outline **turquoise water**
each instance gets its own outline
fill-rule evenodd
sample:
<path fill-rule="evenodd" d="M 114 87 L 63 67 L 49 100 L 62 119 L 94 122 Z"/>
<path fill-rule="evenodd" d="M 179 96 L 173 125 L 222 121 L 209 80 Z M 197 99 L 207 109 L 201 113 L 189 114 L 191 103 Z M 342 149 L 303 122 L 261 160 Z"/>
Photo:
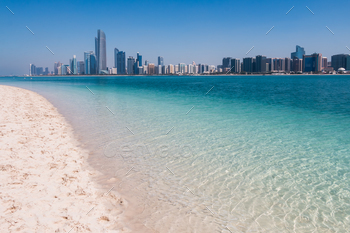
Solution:
<path fill-rule="evenodd" d="M 155 231 L 166 232 L 347 232 L 350 227 L 350 132 L 350 76 L 266 76 L 198 77 L 93 77 L 69 78 L 65 77 L 27 78 L 1 78 L 0 83 L 24 88 L 38 92 L 52 102 L 73 126 L 82 144 L 91 150 L 90 164 L 104 174 L 98 181 L 106 190 L 115 185 L 117 190 L 128 198 L 132 209 L 136 211 L 130 219 L 130 224 L 142 224 Z M 110 178 L 116 178 L 115 184 L 110 182 Z"/>

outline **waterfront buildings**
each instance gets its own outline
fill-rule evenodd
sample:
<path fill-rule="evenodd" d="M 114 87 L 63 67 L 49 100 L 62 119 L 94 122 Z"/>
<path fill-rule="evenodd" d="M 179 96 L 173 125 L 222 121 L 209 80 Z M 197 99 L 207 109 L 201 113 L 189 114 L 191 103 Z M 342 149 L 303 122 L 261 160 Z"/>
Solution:
<path fill-rule="evenodd" d="M 87 51 L 85 52 L 84 53 L 84 60 L 85 74 L 97 74 L 97 59 L 93 51 Z"/>
<path fill-rule="evenodd" d="M 265 56 L 260 55 L 256 56 L 256 72 L 262 73 L 266 73 L 266 56 Z"/>
<path fill-rule="evenodd" d="M 126 73 L 126 59 L 125 52 L 121 51 L 119 51 L 116 47 L 114 50 L 114 59 L 115 63 L 114 67 L 117 68 L 117 74 L 120 74 L 125 75 Z"/>
<path fill-rule="evenodd" d="M 349 54 L 336 54 L 338 55 L 333 55 L 331 58 L 331 65 L 336 71 L 340 68 L 343 68 L 347 70 L 350 70 L 350 61 Z"/>
<path fill-rule="evenodd" d="M 303 72 L 320 72 L 322 69 L 322 54 L 318 53 L 313 53 L 315 54 L 307 55 L 303 55 Z"/>
<path fill-rule="evenodd" d="M 105 33 L 101 30 L 99 29 L 97 32 L 97 37 L 95 37 L 95 51 L 97 64 L 96 69 L 96 73 L 100 75 L 101 71 L 106 71 L 107 69 L 106 47 L 106 38 Z"/>
<path fill-rule="evenodd" d="M 134 74 L 134 71 L 135 61 L 134 57 L 130 56 L 129 57 L 127 61 L 127 74 L 132 75 Z"/>
<path fill-rule="evenodd" d="M 296 52 L 292 52 L 291 55 L 291 59 L 294 59 L 295 57 L 301 59 L 303 59 L 303 55 L 305 55 L 305 51 L 303 47 L 301 47 L 298 45 L 296 45 Z"/>
<path fill-rule="evenodd" d="M 164 61 L 163 57 L 159 56 L 158 57 L 158 67 L 159 65 L 163 66 L 164 65 Z"/>

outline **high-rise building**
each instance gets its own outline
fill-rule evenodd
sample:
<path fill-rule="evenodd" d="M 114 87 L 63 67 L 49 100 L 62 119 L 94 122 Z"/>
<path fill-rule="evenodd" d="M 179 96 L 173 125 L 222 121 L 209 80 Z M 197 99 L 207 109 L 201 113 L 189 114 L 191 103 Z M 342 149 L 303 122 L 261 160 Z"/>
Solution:
<path fill-rule="evenodd" d="M 44 71 L 44 75 L 48 75 L 49 73 L 48 67 L 46 67 Z"/>
<path fill-rule="evenodd" d="M 223 58 L 222 62 L 222 66 L 223 72 L 227 72 L 230 71 L 231 67 L 231 59 L 233 58 L 229 57 L 224 57 L 226 58 Z"/>
<path fill-rule="evenodd" d="M 243 58 L 243 67 L 242 71 L 244 72 L 251 73 L 253 72 L 253 58 L 251 57 L 245 57 L 247 58 Z"/>
<path fill-rule="evenodd" d="M 84 75 L 85 74 L 84 61 L 78 61 L 77 64 L 77 73 L 81 75 Z"/>
<path fill-rule="evenodd" d="M 59 74 L 59 68 L 57 67 L 61 67 L 62 63 L 58 62 L 55 62 L 54 65 L 54 74 L 57 75 Z"/>
<path fill-rule="evenodd" d="M 169 64 L 168 67 L 168 73 L 170 74 L 174 74 L 174 66 L 171 64 Z"/>
<path fill-rule="evenodd" d="M 162 72 L 163 76 L 165 74 L 167 74 L 167 66 L 162 66 Z"/>
<path fill-rule="evenodd" d="M 292 69 L 290 69 L 296 73 L 298 73 L 302 72 L 302 66 L 303 62 L 302 64 L 303 59 L 300 59 L 296 57 L 294 57 L 294 59 L 292 61 Z"/>
<path fill-rule="evenodd" d="M 135 59 L 131 56 L 130 55 L 127 61 L 127 74 L 131 75 L 135 73 L 134 72 Z"/>
<path fill-rule="evenodd" d="M 99 74 L 101 70 L 105 71 L 107 70 L 107 66 L 106 49 L 106 38 L 105 33 L 101 30 L 99 29 L 97 32 L 97 37 L 95 37 L 95 51 L 97 64 L 96 67 L 97 74 Z"/>
<path fill-rule="evenodd" d="M 303 58 L 303 63 L 302 61 L 303 67 L 303 72 L 320 72 L 322 69 L 322 54 L 318 53 L 313 53 L 315 54 L 308 55 L 304 55 Z"/>
<path fill-rule="evenodd" d="M 303 47 L 301 47 L 298 45 L 296 45 L 296 52 L 292 52 L 291 55 L 291 59 L 294 59 L 296 57 L 300 59 L 304 58 L 303 57 L 304 54 L 305 56 L 305 51 Z"/>
<path fill-rule="evenodd" d="M 36 67 L 36 75 L 43 75 L 43 67 Z"/>
<path fill-rule="evenodd" d="M 114 67 L 117 68 L 117 74 L 122 74 L 122 75 L 126 74 L 126 59 L 125 52 L 121 51 L 119 51 L 116 47 L 114 50 L 114 58 L 115 63 Z"/>
<path fill-rule="evenodd" d="M 155 73 L 155 64 L 153 63 L 148 63 L 147 67 L 148 65 L 148 74 L 150 75 L 154 75 Z"/>
<path fill-rule="evenodd" d="M 142 66 L 142 55 L 139 54 L 139 52 L 137 52 L 136 63 L 135 61 L 134 68 L 134 74 L 139 74 L 139 67 Z"/>
<path fill-rule="evenodd" d="M 164 61 L 163 57 L 159 56 L 158 59 L 158 67 L 159 65 L 163 66 L 164 65 Z"/>
<path fill-rule="evenodd" d="M 285 59 L 281 58 L 274 58 L 272 59 L 273 61 L 273 65 L 274 69 L 270 71 L 274 71 L 281 72 L 285 71 Z"/>
<path fill-rule="evenodd" d="M 240 73 L 240 69 L 241 67 L 240 63 L 240 59 L 234 58 L 232 58 L 230 62 L 230 72 L 233 73 Z"/>
<path fill-rule="evenodd" d="M 95 54 L 94 55 L 93 51 L 86 51 L 88 52 L 84 52 L 84 62 L 85 74 L 97 74 L 97 60 Z"/>
<path fill-rule="evenodd" d="M 285 64 L 284 66 L 285 68 L 284 67 L 285 72 L 288 72 L 288 74 L 291 70 L 291 59 L 286 57 L 284 60 Z"/>
<path fill-rule="evenodd" d="M 323 57 L 322 60 L 322 69 L 326 68 L 327 66 L 328 68 L 328 61 L 327 57 Z"/>
<path fill-rule="evenodd" d="M 35 76 L 36 74 L 36 66 L 34 64 L 30 64 L 29 75 L 31 76 Z"/>
<path fill-rule="evenodd" d="M 76 75 L 77 73 L 77 68 L 76 55 L 74 55 L 70 62 L 70 73 Z"/>
<path fill-rule="evenodd" d="M 179 73 L 183 73 L 182 74 L 186 73 L 185 70 L 186 64 L 184 63 L 179 63 L 178 68 L 179 66 Z"/>
<path fill-rule="evenodd" d="M 259 56 L 256 56 L 256 72 L 261 73 L 266 73 L 266 56 L 261 55 L 257 55 Z"/>
<path fill-rule="evenodd" d="M 350 56 L 347 54 L 336 54 L 338 55 L 333 55 L 331 58 L 331 65 L 334 69 L 336 72 L 339 68 L 343 68 L 348 69 L 347 66 L 347 58 Z"/>
<path fill-rule="evenodd" d="M 267 72 L 271 72 L 275 69 L 274 68 L 273 58 L 266 58 L 266 70 Z"/>

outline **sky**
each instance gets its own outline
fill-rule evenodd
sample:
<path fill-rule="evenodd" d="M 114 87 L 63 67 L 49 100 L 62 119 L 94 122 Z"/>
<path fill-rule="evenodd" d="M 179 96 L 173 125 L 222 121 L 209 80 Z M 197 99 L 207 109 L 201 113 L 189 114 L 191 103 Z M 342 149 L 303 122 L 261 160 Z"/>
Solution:
<path fill-rule="evenodd" d="M 84 51 L 93 51 L 98 28 L 106 33 L 107 53 L 107 67 L 113 67 L 114 61 L 113 52 L 114 48 L 125 51 L 127 56 L 135 57 L 138 51 L 143 57 L 143 61 L 147 60 L 157 64 L 157 56 L 163 56 L 165 64 L 191 63 L 193 62 L 212 65 L 221 65 L 223 57 L 241 58 L 250 56 L 263 55 L 270 57 L 290 57 L 290 53 L 295 51 L 295 46 L 299 45 L 305 48 L 306 54 L 321 53 L 329 59 L 333 54 L 350 53 L 346 46 L 350 47 L 350 20 L 348 16 L 350 7 L 350 0 L 282 0 L 272 0 L 268 1 L 254 0 L 239 1 L 235 0 L 210 1 L 204 0 L 185 0 L 149 1 L 145 0 L 111 1 L 86 1 L 63 0 L 59 1 L 3 0 L 0 4 L 0 75 L 21 75 L 29 73 L 29 63 L 41 67 L 48 67 L 52 72 L 54 62 L 60 61 L 66 65 L 75 54 L 78 61 L 83 59 Z M 49 52 L 46 46 L 54 53 Z M 254 45 L 254 48 L 246 54 Z"/>

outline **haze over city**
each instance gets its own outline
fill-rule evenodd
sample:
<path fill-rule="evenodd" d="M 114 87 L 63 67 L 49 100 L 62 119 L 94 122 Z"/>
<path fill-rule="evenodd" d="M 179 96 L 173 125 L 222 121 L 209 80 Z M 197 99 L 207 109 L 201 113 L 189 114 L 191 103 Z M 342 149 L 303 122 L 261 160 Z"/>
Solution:
<path fill-rule="evenodd" d="M 305 48 L 306 54 L 319 53 L 328 58 L 335 54 L 348 53 L 350 32 L 346 28 L 346 20 L 347 10 L 350 6 L 349 1 L 325 1 L 270 1 L 266 2 L 252 1 L 169 1 L 163 2 L 145 1 L 124 2 L 120 1 L 110 2 L 104 1 L 87 3 L 83 1 L 68 2 L 68 1 L 57 2 L 33 1 L 2 2 L 0 18 L 2 23 L 1 45 L 0 75 L 19 75 L 28 74 L 29 64 L 45 67 L 52 71 L 54 62 L 68 63 L 75 54 L 78 60 L 83 60 L 84 51 L 94 51 L 94 39 L 97 29 L 101 29 L 106 33 L 107 47 L 107 67 L 114 67 L 113 49 L 117 48 L 126 52 L 126 57 L 135 56 L 138 51 L 143 55 L 143 59 L 156 64 L 158 56 L 164 57 L 164 64 L 192 63 L 192 61 L 213 65 L 221 65 L 223 57 L 243 58 L 252 46 L 249 56 L 264 55 L 268 57 L 288 57 L 298 44 Z M 46 46 L 54 53 L 49 52 Z"/>

